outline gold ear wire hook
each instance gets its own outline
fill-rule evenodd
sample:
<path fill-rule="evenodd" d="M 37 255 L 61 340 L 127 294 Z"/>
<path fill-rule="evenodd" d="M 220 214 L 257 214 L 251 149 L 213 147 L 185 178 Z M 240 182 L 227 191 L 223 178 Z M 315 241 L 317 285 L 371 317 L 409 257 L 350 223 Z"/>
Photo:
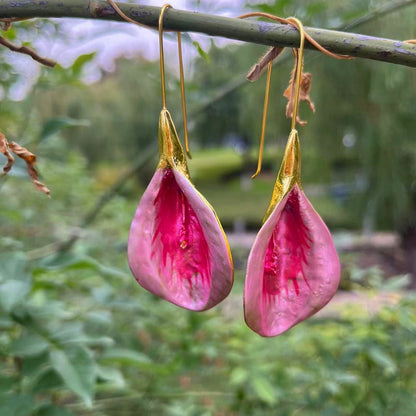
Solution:
<path fill-rule="evenodd" d="M 295 80 L 295 88 L 292 88 L 292 94 L 294 104 L 294 108 L 292 120 L 292 130 L 295 130 L 299 103 L 301 78 L 303 66 L 303 55 L 305 39 L 317 49 L 327 55 L 339 59 L 353 59 L 352 57 L 345 55 L 341 55 L 335 54 L 324 48 L 309 35 L 304 29 L 302 24 L 298 19 L 293 17 L 285 19 L 267 13 L 259 12 L 254 12 L 239 16 L 238 19 L 244 19 L 250 17 L 262 17 L 277 21 L 284 24 L 289 24 L 296 27 L 300 33 L 300 44 L 298 50 L 293 49 L 296 61 L 296 67 L 294 76 Z M 260 173 L 262 162 L 262 158 L 264 143 L 264 139 L 269 91 L 270 86 L 269 79 L 266 88 L 266 94 L 263 114 L 262 131 L 260 142 L 258 163 L 256 173 L 251 177 L 254 178 Z M 271 73 L 271 62 L 276 57 L 272 57 L 268 65 L 268 79 Z M 416 43 L 416 41 L 407 41 L 412 43 Z"/>
<path fill-rule="evenodd" d="M 294 104 L 291 127 L 293 131 L 296 127 L 296 121 L 299 104 L 300 88 L 303 65 L 303 56 L 305 36 L 305 32 L 302 23 L 296 18 L 289 18 L 285 20 L 295 25 L 298 29 L 300 33 L 300 44 L 298 50 L 295 51 L 296 64 L 295 85 L 292 94 L 294 94 Z M 272 61 L 268 63 L 268 70 L 266 86 L 266 90 L 264 104 L 262 124 L 262 129 L 260 141 L 258 161 L 257 169 L 255 173 L 252 177 L 254 179 L 260 173 L 262 165 L 262 161 L 264 145 L 265 132 L 269 99 L 271 76 L 273 64 Z"/>
<path fill-rule="evenodd" d="M 273 66 L 273 62 L 268 62 L 268 69 L 266 85 L 266 89 L 264 103 L 262 123 L 262 128 L 260 142 L 257 168 L 256 172 L 252 175 L 252 179 L 258 176 L 260 172 L 262 167 L 262 163 L 264 144 L 266 124 L 269 99 L 270 88 L 271 80 L 271 75 Z"/>
<path fill-rule="evenodd" d="M 181 99 L 183 118 L 184 130 L 185 142 L 185 146 L 186 152 L 189 158 L 191 158 L 189 147 L 187 126 L 186 105 L 185 94 L 184 79 L 183 60 L 181 42 L 181 36 L 180 32 L 177 32 L 178 51 L 179 59 L 180 82 L 181 86 Z M 161 84 L 162 92 L 162 103 L 163 109 L 166 109 L 166 92 L 165 79 L 164 62 L 163 39 L 163 20 L 166 9 L 173 7 L 169 4 L 162 5 L 161 11 L 159 17 L 158 25 L 159 31 L 159 41 L 160 63 Z"/>
<path fill-rule="evenodd" d="M 286 19 L 294 24 L 295 24 L 300 34 L 300 43 L 299 48 L 295 51 L 296 63 L 295 86 L 294 91 L 291 93 L 294 94 L 294 101 L 292 119 L 291 128 L 293 131 L 296 127 L 296 120 L 298 111 L 301 82 L 301 78 L 303 67 L 303 57 L 305 37 L 305 33 L 302 22 L 296 18 L 291 17 Z"/>

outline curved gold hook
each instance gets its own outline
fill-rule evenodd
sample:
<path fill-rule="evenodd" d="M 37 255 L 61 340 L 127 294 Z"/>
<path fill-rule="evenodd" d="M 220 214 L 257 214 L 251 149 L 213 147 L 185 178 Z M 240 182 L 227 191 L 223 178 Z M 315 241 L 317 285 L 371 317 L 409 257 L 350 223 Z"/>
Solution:
<path fill-rule="evenodd" d="M 293 131 L 296 127 L 296 120 L 298 111 L 301 82 L 301 78 L 303 67 L 304 46 L 305 40 L 305 33 L 304 28 L 302 23 L 299 19 L 292 17 L 286 19 L 294 24 L 295 24 L 300 34 L 300 43 L 299 47 L 296 51 L 296 73 L 294 77 L 295 83 L 295 87 L 292 93 L 294 96 L 294 101 L 292 119 L 291 128 Z"/>
<path fill-rule="evenodd" d="M 266 89 L 264 103 L 263 111 L 262 126 L 260 142 L 259 149 L 258 162 L 256 172 L 252 175 L 252 179 L 258 176 L 261 171 L 264 145 L 265 133 L 266 127 L 267 115 L 269 100 L 270 89 L 272 69 L 273 67 L 273 63 L 269 61 L 268 65 L 268 69 L 266 85 Z"/>
<path fill-rule="evenodd" d="M 294 79 L 294 88 L 292 88 L 294 106 L 292 117 L 292 130 L 295 130 L 299 104 L 300 90 L 302 78 L 303 58 L 305 39 L 323 53 L 334 58 L 341 59 L 353 59 L 352 57 L 344 55 L 335 54 L 324 48 L 317 42 L 305 31 L 302 23 L 297 18 L 291 17 L 286 19 L 266 13 L 260 12 L 252 12 L 237 17 L 240 19 L 244 19 L 250 17 L 264 17 L 285 24 L 289 24 L 296 27 L 300 33 L 300 44 L 297 51 L 294 47 L 293 49 L 296 61 Z M 268 78 L 266 86 L 266 90 L 263 113 L 262 130 L 260 141 L 258 162 L 256 171 L 252 178 L 254 178 L 260 173 L 262 164 L 262 159 L 264 144 L 265 130 L 269 97 L 270 81 L 272 66 L 272 61 L 277 57 L 272 55 L 270 58 L 268 55 Z"/>
<path fill-rule="evenodd" d="M 298 49 L 295 53 L 296 61 L 296 72 L 294 76 L 295 82 L 295 87 L 292 92 L 294 95 L 294 104 L 291 127 L 293 131 L 296 127 L 296 120 L 298 111 L 302 71 L 303 67 L 303 57 L 305 38 L 305 33 L 302 22 L 296 18 L 289 18 L 284 21 L 290 23 L 296 26 L 300 33 L 300 44 Z M 258 176 L 261 170 L 264 145 L 265 132 L 267 117 L 272 69 L 273 65 L 272 60 L 268 64 L 268 70 L 265 96 L 263 112 L 262 127 L 259 150 L 257 169 L 252 177 L 253 179 Z"/>
<path fill-rule="evenodd" d="M 185 146 L 186 152 L 189 158 L 191 158 L 191 155 L 189 149 L 187 122 L 185 93 L 184 80 L 183 59 L 181 41 L 181 36 L 180 32 L 177 32 L 178 51 L 179 61 L 180 80 L 181 88 L 181 98 L 183 118 L 184 130 L 185 142 Z M 162 94 L 162 103 L 163 109 L 166 109 L 166 94 L 165 77 L 164 62 L 163 39 L 163 20 L 165 12 L 168 8 L 172 8 L 171 4 L 166 4 L 162 6 L 158 21 L 159 41 L 160 63 L 161 84 Z"/>

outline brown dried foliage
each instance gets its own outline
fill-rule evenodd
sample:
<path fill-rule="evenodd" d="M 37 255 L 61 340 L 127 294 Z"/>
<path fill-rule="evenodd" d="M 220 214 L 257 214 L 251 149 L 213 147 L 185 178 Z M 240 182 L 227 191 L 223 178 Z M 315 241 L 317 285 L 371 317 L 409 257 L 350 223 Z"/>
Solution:
<path fill-rule="evenodd" d="M 311 84 L 312 78 L 312 74 L 308 72 L 309 73 L 304 73 L 302 67 L 300 90 L 299 97 L 299 101 L 304 101 L 308 102 L 310 109 L 315 113 L 315 106 L 310 97 Z M 295 97 L 295 93 L 294 89 L 296 74 L 296 62 L 295 66 L 292 71 L 290 80 L 287 88 L 282 95 L 289 100 L 286 107 L 286 117 L 290 118 L 293 116 L 293 112 Z M 301 120 L 298 115 L 296 118 L 296 122 L 301 125 L 307 124 L 307 122 Z"/>
<path fill-rule="evenodd" d="M 268 64 L 275 59 L 281 54 L 284 49 L 283 47 L 271 47 L 266 53 L 256 64 L 252 67 L 247 75 L 247 79 L 252 82 L 257 81 Z"/>
<path fill-rule="evenodd" d="M 43 183 L 39 181 L 38 174 L 37 170 L 35 168 L 36 156 L 25 148 L 21 146 L 15 142 L 8 142 L 5 136 L 0 133 L 0 152 L 4 154 L 7 158 L 6 164 L 3 168 L 3 174 L 6 175 L 11 169 L 13 165 L 15 160 L 13 156 L 10 152 L 12 152 L 26 162 L 27 168 L 28 173 L 37 190 L 42 192 L 49 196 L 50 196 L 50 191 Z"/>
<path fill-rule="evenodd" d="M 11 169 L 14 163 L 14 158 L 12 154 L 10 153 L 7 140 L 5 136 L 1 133 L 0 134 L 0 152 L 4 154 L 6 156 L 7 160 L 6 164 L 3 167 L 3 175 L 6 175 Z"/>
<path fill-rule="evenodd" d="M 255 64 L 246 77 L 250 81 L 256 81 L 265 67 L 272 61 L 280 55 L 284 48 L 272 47 L 266 54 L 257 64 Z M 303 73 L 303 67 L 302 69 L 300 90 L 299 101 L 307 101 L 312 111 L 315 112 L 315 107 L 309 96 L 311 85 L 312 73 Z M 268 13 L 260 12 L 252 12 L 240 16 L 237 18 L 244 19 L 250 17 L 262 17 L 276 21 L 283 24 L 287 24 L 297 28 L 300 32 L 300 22 L 294 18 L 289 18 L 285 19 Z M 291 75 L 291 79 L 288 87 L 283 94 L 289 101 L 286 108 L 286 117 L 293 117 L 294 100 L 295 101 L 294 81 L 296 77 L 296 68 L 297 64 L 295 62 L 295 67 Z M 322 46 L 317 42 L 305 31 L 304 32 L 305 40 L 315 47 L 316 49 L 329 56 L 338 59 L 354 59 L 353 57 L 345 55 L 334 54 Z M 296 122 L 302 125 L 306 124 L 306 121 L 301 121 L 297 114 L 296 118 Z M 296 61 L 297 55 L 297 48 L 292 48 Z M 407 42 L 413 43 L 413 41 L 411 40 Z"/>

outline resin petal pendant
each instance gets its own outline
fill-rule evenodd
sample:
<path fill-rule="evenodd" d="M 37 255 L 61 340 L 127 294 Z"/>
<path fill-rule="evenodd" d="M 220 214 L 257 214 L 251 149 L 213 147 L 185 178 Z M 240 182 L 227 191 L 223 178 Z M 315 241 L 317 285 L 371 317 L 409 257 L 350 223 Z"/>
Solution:
<path fill-rule="evenodd" d="M 230 292 L 233 282 L 233 267 L 230 250 L 222 227 L 212 207 L 191 183 L 185 156 L 169 112 L 163 108 L 159 121 L 159 140 L 160 160 L 156 171 L 138 206 L 131 226 L 128 244 L 128 259 L 131 270 L 139 284 L 154 294 L 184 308 L 197 311 L 209 309 L 223 300 Z"/>
<path fill-rule="evenodd" d="M 338 256 L 328 228 L 312 206 L 302 190 L 300 178 L 300 145 L 297 131 L 293 129 L 289 137 L 284 157 L 276 182 L 271 202 L 266 212 L 264 223 L 257 236 L 251 250 L 248 261 L 244 293 L 244 309 L 246 323 L 252 330 L 265 337 L 277 336 L 315 313 L 328 303 L 337 290 L 340 277 L 340 266 Z"/>

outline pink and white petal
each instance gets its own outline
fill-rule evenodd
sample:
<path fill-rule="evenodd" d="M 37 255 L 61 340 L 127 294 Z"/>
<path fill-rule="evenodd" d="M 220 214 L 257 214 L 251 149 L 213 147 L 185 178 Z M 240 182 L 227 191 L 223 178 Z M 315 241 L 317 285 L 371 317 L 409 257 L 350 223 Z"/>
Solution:
<path fill-rule="evenodd" d="M 209 246 L 211 270 L 211 290 L 206 304 L 204 310 L 211 308 L 227 297 L 231 290 L 233 283 L 233 265 L 229 246 L 224 232 L 215 213 L 211 207 L 201 195 L 185 177 L 179 171 L 174 171 L 175 177 L 177 181 L 197 215 Z"/>
<path fill-rule="evenodd" d="M 232 286 L 233 272 L 227 244 L 221 227 L 215 215 L 210 207 L 185 177 L 173 168 L 158 169 L 144 194 L 137 210 L 131 227 L 128 248 L 128 257 L 131 270 L 139 283 L 149 291 L 179 306 L 193 310 L 205 310 L 220 302 L 229 292 Z"/>
<path fill-rule="evenodd" d="M 262 336 L 275 336 L 280 334 L 315 313 L 328 303 L 335 293 L 339 284 L 340 272 L 339 260 L 329 231 L 300 188 L 296 184 L 276 207 L 259 232 L 249 255 L 244 295 L 245 318 L 249 327 Z"/>
<path fill-rule="evenodd" d="M 159 191 L 163 176 L 163 170 L 158 168 L 143 195 L 138 206 L 131 225 L 128 242 L 128 260 L 130 268 L 135 278 L 140 285 L 149 291 L 156 295 L 166 299 L 169 297 L 169 293 L 163 280 L 157 271 L 157 266 L 152 259 L 152 243 L 154 232 L 155 215 L 156 215 L 154 203 Z"/>

